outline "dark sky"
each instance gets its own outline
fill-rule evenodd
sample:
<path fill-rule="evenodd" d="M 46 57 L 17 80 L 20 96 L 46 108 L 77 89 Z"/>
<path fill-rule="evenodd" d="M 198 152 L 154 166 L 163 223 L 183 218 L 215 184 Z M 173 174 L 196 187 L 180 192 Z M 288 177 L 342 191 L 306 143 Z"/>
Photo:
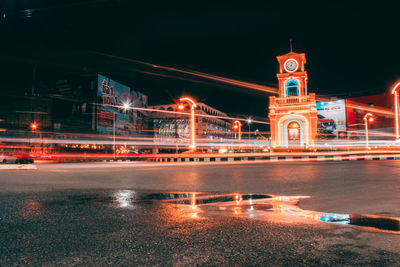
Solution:
<path fill-rule="evenodd" d="M 172 102 L 184 93 L 231 114 L 266 115 L 268 94 L 146 66 L 127 60 L 132 59 L 188 70 L 194 70 L 244 81 L 276 86 L 278 66 L 275 56 L 289 52 L 289 38 L 294 40 L 294 52 L 306 52 L 310 91 L 320 94 L 343 97 L 365 95 L 385 92 L 400 75 L 399 33 L 400 21 L 397 17 L 398 6 L 380 5 L 368 6 L 365 1 L 362 5 L 340 4 L 335 1 L 322 1 L 317 5 L 279 1 L 195 1 L 175 2 L 171 1 L 97 0 L 76 1 L 58 0 L 28 0 L 24 1 L 0 0 L 1 17 L 0 62 L 0 88 L 5 94 L 28 91 L 32 83 L 32 68 L 36 66 L 36 86 L 45 90 L 51 89 L 55 78 L 65 74 L 84 71 L 107 75 L 148 95 L 150 104 L 160 104 Z M 121 57 L 119 59 L 106 56 L 104 54 Z M 149 75 L 142 72 L 150 72 L 161 75 Z"/>

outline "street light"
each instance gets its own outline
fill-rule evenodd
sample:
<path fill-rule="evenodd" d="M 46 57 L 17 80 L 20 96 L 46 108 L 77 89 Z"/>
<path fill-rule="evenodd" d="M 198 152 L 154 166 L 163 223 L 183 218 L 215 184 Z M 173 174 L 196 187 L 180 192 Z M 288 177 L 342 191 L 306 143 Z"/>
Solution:
<path fill-rule="evenodd" d="M 37 127 L 38 129 L 38 124 L 36 122 L 32 122 L 29 126 L 32 132 L 35 133 L 36 133 Z M 31 135 L 29 135 L 29 145 L 31 145 Z"/>
<path fill-rule="evenodd" d="M 240 143 L 241 139 L 241 129 L 242 125 L 240 121 L 236 120 L 235 122 L 234 120 L 234 129 L 237 129 L 238 131 L 238 138 L 237 138 Z"/>
<path fill-rule="evenodd" d="M 194 112 L 197 105 L 193 100 L 187 97 L 184 97 L 180 98 L 181 103 L 182 102 L 187 102 L 191 107 L 191 116 L 190 121 L 191 135 L 191 144 L 189 147 L 189 148 L 194 149 L 196 148 L 195 137 L 195 112 Z M 182 103 L 177 107 L 181 110 L 185 107 L 183 105 Z"/>
<path fill-rule="evenodd" d="M 113 157 L 115 160 L 116 152 L 116 112 L 114 112 L 113 121 Z M 125 112 L 131 108 L 131 104 L 130 102 L 126 102 L 122 104 L 122 108 L 124 112 Z"/>
<path fill-rule="evenodd" d="M 248 138 L 250 141 L 250 124 L 252 123 L 252 119 L 250 118 L 247 119 L 248 129 Z"/>
<path fill-rule="evenodd" d="M 400 82 L 399 82 L 393 87 L 392 92 L 392 94 L 394 94 L 395 116 L 395 123 L 396 137 L 396 141 L 400 140 L 400 136 L 399 115 L 399 98 Z"/>
<path fill-rule="evenodd" d="M 38 126 L 36 122 L 34 122 L 30 124 L 30 127 L 32 131 L 36 131 Z"/>
<path fill-rule="evenodd" d="M 370 149 L 369 145 L 368 128 L 368 122 L 373 122 L 374 120 L 373 115 L 371 113 L 367 113 L 363 118 L 365 122 L 365 128 L 366 144 L 366 148 L 369 149 Z"/>
<path fill-rule="evenodd" d="M 130 102 L 126 102 L 122 104 L 124 105 L 122 107 L 125 112 L 131 108 L 131 103 Z"/>

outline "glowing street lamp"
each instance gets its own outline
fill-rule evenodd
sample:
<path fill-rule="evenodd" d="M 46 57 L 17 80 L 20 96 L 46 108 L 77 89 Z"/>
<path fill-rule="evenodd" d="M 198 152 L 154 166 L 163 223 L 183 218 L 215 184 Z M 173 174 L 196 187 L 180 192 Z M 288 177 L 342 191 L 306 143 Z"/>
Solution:
<path fill-rule="evenodd" d="M 252 119 L 250 118 L 247 119 L 248 129 L 248 138 L 250 141 L 250 124 L 252 123 Z"/>
<path fill-rule="evenodd" d="M 123 104 L 122 108 L 125 112 L 131 108 L 131 103 L 130 102 L 127 102 L 123 103 Z"/>
<path fill-rule="evenodd" d="M 36 131 L 38 127 L 37 123 L 35 122 L 34 122 L 30 124 L 30 128 L 32 131 Z"/>
<path fill-rule="evenodd" d="M 235 122 L 234 120 L 234 126 L 233 126 L 235 130 L 238 130 L 238 138 L 237 138 L 240 143 L 241 139 L 241 129 L 242 125 L 240 121 L 236 120 Z"/>
<path fill-rule="evenodd" d="M 190 121 L 191 135 L 191 145 L 189 146 L 191 149 L 195 149 L 196 148 L 195 137 L 195 109 L 197 106 L 197 104 L 191 99 L 187 97 L 184 97 L 180 98 L 181 103 L 182 102 L 187 102 L 191 107 L 191 116 Z M 182 103 L 177 107 L 181 110 L 185 107 L 183 105 Z"/>
<path fill-rule="evenodd" d="M 41 143 L 42 151 L 43 153 L 43 142 L 42 133 L 39 131 L 38 131 L 39 127 L 38 123 L 34 122 L 33 121 L 30 125 L 30 128 L 32 132 L 36 134 L 37 132 L 39 132 Z M 29 135 L 29 144 L 31 144 L 31 138 Z"/>
<path fill-rule="evenodd" d="M 373 122 L 374 120 L 373 115 L 371 113 L 367 113 L 363 118 L 365 122 L 365 128 L 366 144 L 366 148 L 369 149 L 370 149 L 369 145 L 368 128 L 368 122 Z"/>
<path fill-rule="evenodd" d="M 114 112 L 113 121 L 113 157 L 115 160 L 116 152 L 116 112 Z M 121 107 L 124 112 L 128 111 L 131 107 L 131 103 L 129 102 L 124 102 Z"/>
<path fill-rule="evenodd" d="M 394 94 L 395 116 L 395 126 L 396 136 L 396 140 L 400 140 L 400 136 L 399 115 L 399 98 L 400 82 L 399 82 L 393 87 L 392 92 L 393 96 Z"/>

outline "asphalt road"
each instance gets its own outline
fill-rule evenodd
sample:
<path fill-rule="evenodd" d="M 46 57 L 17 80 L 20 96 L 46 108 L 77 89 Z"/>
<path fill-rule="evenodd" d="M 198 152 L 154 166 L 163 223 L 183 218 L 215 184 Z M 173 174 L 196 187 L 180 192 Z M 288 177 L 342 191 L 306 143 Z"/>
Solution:
<path fill-rule="evenodd" d="M 4 170 L 0 172 L 0 233 L 0 265 L 104 265 L 108 264 L 139 265 L 182 265 L 193 264 L 216 265 L 327 265 L 340 264 L 363 265 L 398 265 L 400 258 L 400 235 L 379 232 L 354 226 L 326 223 L 297 216 L 262 210 L 253 217 L 248 211 L 225 209 L 192 211 L 191 206 L 163 203 L 157 200 L 139 201 L 139 197 L 123 198 L 126 192 L 142 195 L 149 190 L 153 192 L 170 191 L 234 192 L 291 196 L 298 195 L 311 197 L 301 200 L 298 206 L 306 210 L 347 214 L 361 213 L 400 216 L 400 161 L 318 162 L 296 163 L 232 164 L 208 165 L 201 164 L 181 165 L 159 165 L 131 163 L 107 163 L 38 165 L 38 170 Z"/>

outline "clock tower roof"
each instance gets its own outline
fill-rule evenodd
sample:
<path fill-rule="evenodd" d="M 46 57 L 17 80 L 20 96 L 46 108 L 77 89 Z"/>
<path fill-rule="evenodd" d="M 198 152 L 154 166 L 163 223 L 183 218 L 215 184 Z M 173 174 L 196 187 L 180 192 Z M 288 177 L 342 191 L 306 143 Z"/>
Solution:
<path fill-rule="evenodd" d="M 280 70 L 279 73 L 283 73 L 285 71 L 291 73 L 298 71 L 303 72 L 305 71 L 305 68 L 304 68 L 306 61 L 305 53 L 298 53 L 291 51 L 288 53 L 280 56 L 276 56 L 280 66 Z M 287 63 L 294 66 L 292 66 L 293 70 L 287 69 L 288 66 Z M 288 63 L 290 62 L 295 62 L 293 63 Z"/>
<path fill-rule="evenodd" d="M 305 53 L 297 53 L 292 51 L 288 53 L 280 56 L 277 56 L 277 59 L 281 66 L 283 64 L 287 59 L 292 58 L 303 63 L 306 63 L 306 60 Z"/>

